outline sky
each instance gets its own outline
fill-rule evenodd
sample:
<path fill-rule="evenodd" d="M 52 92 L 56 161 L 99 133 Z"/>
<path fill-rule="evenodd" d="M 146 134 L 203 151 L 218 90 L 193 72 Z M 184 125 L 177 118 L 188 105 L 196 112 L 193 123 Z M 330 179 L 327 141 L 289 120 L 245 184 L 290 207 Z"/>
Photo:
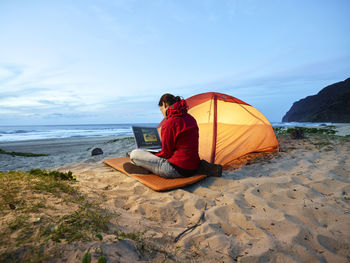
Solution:
<path fill-rule="evenodd" d="M 158 107 L 158 101 L 162 94 L 169 93 L 187 98 L 196 94 L 213 91 L 220 92 L 236 97 L 257 108 L 272 122 L 279 122 L 295 101 L 317 93 L 326 86 L 350 78 L 350 0 L 132 0 L 30 0 L 0 0 L 0 125 L 102 124 L 127 123 L 155 123 L 163 119 Z"/>

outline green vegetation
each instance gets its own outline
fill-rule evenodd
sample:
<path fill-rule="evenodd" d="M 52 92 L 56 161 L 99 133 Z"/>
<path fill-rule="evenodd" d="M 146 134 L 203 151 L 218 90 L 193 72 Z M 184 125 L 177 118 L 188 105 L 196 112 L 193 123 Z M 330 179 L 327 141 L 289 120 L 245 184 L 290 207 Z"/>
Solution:
<path fill-rule="evenodd" d="M 16 152 L 7 152 L 2 149 L 0 149 L 0 154 L 5 154 L 13 156 L 17 156 L 30 157 L 35 157 L 50 156 L 47 154 L 36 154 L 32 153 Z"/>
<path fill-rule="evenodd" d="M 97 233 L 104 232 L 108 232 L 108 228 L 107 226 L 110 220 L 114 215 L 110 214 L 103 210 L 92 206 L 88 203 L 85 203 L 83 207 L 79 207 L 78 210 L 63 216 L 58 220 L 49 225 L 44 229 L 42 229 L 42 234 L 47 237 L 56 242 L 67 241 L 67 242 L 80 241 L 87 241 L 96 240 Z"/>
<path fill-rule="evenodd" d="M 291 128 L 283 127 L 274 127 L 275 134 L 278 136 L 290 136 L 291 133 L 296 130 L 302 131 L 305 135 L 333 135 L 337 132 L 334 130 L 335 126 L 327 126 L 324 128 L 316 128 L 296 127 Z"/>
<path fill-rule="evenodd" d="M 103 255 L 98 258 L 98 263 L 107 263 L 107 258 L 106 260 L 105 255 L 104 257 Z"/>
<path fill-rule="evenodd" d="M 54 170 L 55 171 L 50 171 L 39 169 L 31 169 L 29 172 L 30 175 L 41 177 L 51 177 L 57 180 L 59 179 L 62 180 L 77 180 L 73 176 L 71 171 L 66 172 L 68 173 L 61 172 Z"/>
<path fill-rule="evenodd" d="M 71 172 L 63 173 L 56 171 L 49 172 L 45 170 L 35 169 L 29 172 L 17 171 L 11 171 L 7 173 L 0 172 L 0 215 L 2 222 L 0 225 L 0 262 L 39 262 L 57 256 L 53 254 L 44 254 L 44 248 L 50 243 L 64 243 L 76 241 L 82 241 L 101 240 L 102 234 L 109 232 L 108 226 L 110 225 L 112 220 L 116 220 L 119 216 L 100 208 L 98 203 L 89 201 L 87 197 L 79 192 L 74 185 L 75 181 Z"/>
<path fill-rule="evenodd" d="M 280 146 L 280 152 L 283 152 L 298 149 L 296 143 L 303 143 L 304 147 L 309 150 L 317 150 L 323 152 L 328 152 L 336 149 L 336 145 L 346 143 L 350 141 L 350 135 L 343 136 L 339 136 L 335 135 L 336 133 L 335 126 L 327 126 L 320 128 L 314 128 L 296 127 L 292 128 L 280 127 L 275 127 L 274 130 L 277 138 L 282 140 L 288 137 L 292 139 L 301 139 L 300 141 L 293 144 L 286 145 Z"/>
<path fill-rule="evenodd" d="M 82 263 L 91 263 L 91 254 L 92 253 L 86 252 L 83 257 L 82 259 Z"/>
<path fill-rule="evenodd" d="M 20 171 L 0 172 L 0 262 L 31 262 L 31 263 L 55 260 L 61 257 L 66 244 L 73 243 L 83 247 L 85 243 L 93 241 L 102 243 L 117 242 L 124 240 L 131 240 L 134 244 L 137 252 L 143 259 L 152 258 L 156 253 L 163 255 L 165 259 L 174 258 L 173 254 L 167 252 L 162 243 L 160 248 L 154 244 L 153 236 L 146 236 L 146 231 L 123 232 L 119 230 L 118 221 L 119 215 L 101 208 L 101 201 L 92 200 L 78 190 L 75 178 L 71 172 L 64 173 L 57 171 L 52 171 L 33 169 L 28 172 Z M 98 258 L 98 262 L 103 263 L 108 262 L 108 257 L 103 253 L 102 248 L 99 252 L 86 250 L 79 261 L 91 263 L 92 253 Z"/>
<path fill-rule="evenodd" d="M 292 131 L 297 129 L 300 130 L 304 131 L 305 134 L 320 134 L 333 135 L 337 132 L 330 126 L 326 128 L 311 128 L 301 127 L 289 128 L 287 129 L 287 133 L 291 133 Z"/>

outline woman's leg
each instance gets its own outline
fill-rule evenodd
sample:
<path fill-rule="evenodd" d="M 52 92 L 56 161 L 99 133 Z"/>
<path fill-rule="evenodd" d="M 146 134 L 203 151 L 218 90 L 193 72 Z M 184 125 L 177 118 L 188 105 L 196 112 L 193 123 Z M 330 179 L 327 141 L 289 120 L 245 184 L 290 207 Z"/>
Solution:
<path fill-rule="evenodd" d="M 162 177 L 167 178 L 179 178 L 183 177 L 176 170 L 166 159 L 158 157 L 151 153 L 147 151 L 140 149 L 135 149 L 137 150 L 133 150 L 130 154 L 130 158 L 133 163 L 146 169 Z"/>

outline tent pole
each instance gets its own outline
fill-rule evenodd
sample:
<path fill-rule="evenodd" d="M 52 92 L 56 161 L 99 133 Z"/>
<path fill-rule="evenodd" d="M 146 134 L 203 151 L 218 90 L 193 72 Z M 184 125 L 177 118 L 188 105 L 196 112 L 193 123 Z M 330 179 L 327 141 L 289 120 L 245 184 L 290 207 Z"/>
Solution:
<path fill-rule="evenodd" d="M 214 98 L 214 109 L 213 132 L 213 140 L 212 144 L 211 157 L 210 161 L 211 163 L 215 163 L 216 148 L 217 138 L 217 96 L 214 92 L 213 100 Z"/>

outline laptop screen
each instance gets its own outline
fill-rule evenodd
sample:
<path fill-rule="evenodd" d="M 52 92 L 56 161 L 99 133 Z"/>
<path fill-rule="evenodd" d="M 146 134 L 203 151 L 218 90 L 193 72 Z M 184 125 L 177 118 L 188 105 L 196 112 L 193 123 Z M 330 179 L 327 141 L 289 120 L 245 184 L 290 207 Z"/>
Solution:
<path fill-rule="evenodd" d="M 132 126 L 133 131 L 136 143 L 138 148 L 161 148 L 162 146 L 157 129 L 158 128 L 152 127 L 142 127 Z"/>

